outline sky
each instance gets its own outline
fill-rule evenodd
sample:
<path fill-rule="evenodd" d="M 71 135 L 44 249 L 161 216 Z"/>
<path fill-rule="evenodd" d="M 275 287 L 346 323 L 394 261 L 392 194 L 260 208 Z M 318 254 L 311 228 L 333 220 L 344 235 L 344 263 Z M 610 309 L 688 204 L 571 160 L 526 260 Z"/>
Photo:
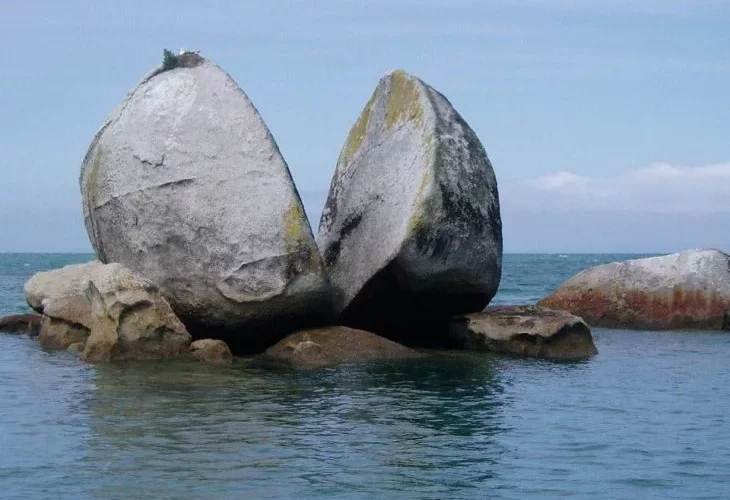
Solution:
<path fill-rule="evenodd" d="M 290 167 L 315 230 L 342 143 L 382 75 L 398 67 L 416 75 L 446 95 L 484 143 L 498 179 L 506 252 L 636 252 L 661 253 L 701 247 L 730 248 L 730 0 L 358 0 L 224 1 L 0 0 L 0 42 L 4 48 L 0 72 L 0 252 L 83 252 L 92 250 L 83 223 L 78 179 L 81 162 L 93 135 L 105 117 L 151 68 L 159 64 L 163 48 L 196 50 L 225 69 L 249 95 L 265 119 Z"/>

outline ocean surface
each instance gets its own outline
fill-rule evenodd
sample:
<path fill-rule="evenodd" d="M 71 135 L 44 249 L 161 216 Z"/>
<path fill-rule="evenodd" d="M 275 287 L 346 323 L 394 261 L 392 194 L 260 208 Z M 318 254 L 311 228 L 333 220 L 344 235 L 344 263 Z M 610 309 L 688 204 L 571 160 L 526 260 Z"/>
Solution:
<path fill-rule="evenodd" d="M 584 363 L 555 363 L 478 354 L 442 353 L 426 360 L 345 366 L 300 373 L 272 370 L 249 358 L 223 369 L 190 362 L 132 363 L 90 366 L 65 353 L 46 353 L 25 336 L 0 335 L 0 499 L 67 499 L 378 498 L 455 498 L 730 499 L 730 333 L 656 332 L 593 329 L 599 355 Z M 502 287 L 494 303 L 533 303 L 584 267 L 633 257 L 628 255 L 505 255 Z M 26 311 L 22 290 L 24 281 L 35 272 L 89 259 L 89 255 L 0 254 L 0 314 Z"/>

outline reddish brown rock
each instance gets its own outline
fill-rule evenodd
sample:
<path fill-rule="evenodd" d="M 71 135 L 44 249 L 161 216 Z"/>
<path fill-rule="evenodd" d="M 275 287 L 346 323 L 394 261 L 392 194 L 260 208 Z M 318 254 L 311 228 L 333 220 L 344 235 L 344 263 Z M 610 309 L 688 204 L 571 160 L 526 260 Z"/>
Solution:
<path fill-rule="evenodd" d="M 582 319 L 567 312 L 532 306 L 499 306 L 488 308 L 483 312 L 459 316 L 452 320 L 449 333 L 452 339 L 459 348 L 471 350 L 495 352 L 524 356 L 560 360 L 575 360 L 586 359 L 598 353 L 593 342 L 590 329 Z"/>
<path fill-rule="evenodd" d="M 0 332 L 7 333 L 24 333 L 30 336 L 36 336 L 39 334 L 42 316 L 40 314 L 32 313 L 26 314 L 19 314 L 0 317 Z"/>
<path fill-rule="evenodd" d="M 298 368 L 313 368 L 327 365 L 397 359 L 416 358 L 423 355 L 409 348 L 369 332 L 345 327 L 336 326 L 324 328 L 299 331 L 285 338 L 267 350 L 266 355 L 271 358 L 288 362 Z"/>
<path fill-rule="evenodd" d="M 563 284 L 551 295 L 540 302 L 541 306 L 569 311 L 582 317 L 591 325 L 607 327 L 660 330 L 665 329 L 704 329 L 711 330 L 730 329 L 730 256 L 718 250 L 694 250 L 671 255 L 607 264 L 585 270 Z"/>

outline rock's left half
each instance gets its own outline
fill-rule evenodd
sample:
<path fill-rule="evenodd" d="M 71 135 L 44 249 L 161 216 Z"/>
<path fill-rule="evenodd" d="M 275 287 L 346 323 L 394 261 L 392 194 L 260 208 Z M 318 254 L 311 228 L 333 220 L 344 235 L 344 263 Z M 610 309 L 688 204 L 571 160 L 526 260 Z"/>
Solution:
<path fill-rule="evenodd" d="M 82 166 L 80 181 L 86 227 L 100 261 L 121 263 L 153 281 L 187 327 L 205 334 L 222 332 L 227 340 L 248 351 L 263 350 L 288 329 L 317 321 L 329 308 L 330 290 L 312 232 L 286 163 L 270 131 L 249 98 L 224 70 L 194 53 L 176 56 L 173 67 L 153 69 L 108 118 L 92 141 Z"/>

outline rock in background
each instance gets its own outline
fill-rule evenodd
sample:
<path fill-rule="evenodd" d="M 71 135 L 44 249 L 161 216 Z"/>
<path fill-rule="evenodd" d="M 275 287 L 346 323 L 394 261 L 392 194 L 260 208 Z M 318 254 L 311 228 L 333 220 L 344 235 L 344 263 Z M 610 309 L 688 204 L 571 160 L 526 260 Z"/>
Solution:
<path fill-rule="evenodd" d="M 173 58 L 173 69 L 158 68 L 148 75 L 109 116 L 93 140 L 82 166 L 80 181 L 86 227 L 96 253 L 104 263 L 119 262 L 155 282 L 186 326 L 206 334 L 225 331 L 246 350 L 259 351 L 274 342 L 288 325 L 300 326 L 312 317 L 318 318 L 330 307 L 328 284 L 306 215 L 287 166 L 272 135 L 248 97 L 222 69 L 192 52 Z"/>
<path fill-rule="evenodd" d="M 567 281 L 552 294 L 540 302 L 542 306 L 558 309 L 564 309 L 580 316 L 593 326 L 633 328 L 638 329 L 730 329 L 730 256 L 718 250 L 690 250 L 678 254 L 634 260 L 597 266 L 583 271 Z"/>
<path fill-rule="evenodd" d="M 322 216 L 317 241 L 334 288 L 335 309 L 344 323 L 417 344 L 429 343 L 431 335 L 441 341 L 446 337 L 448 319 L 454 314 L 482 310 L 496 293 L 501 275 L 502 247 L 501 223 L 496 178 L 483 146 L 475 134 L 445 97 L 419 79 L 399 70 L 383 78 L 350 133 L 340 156 Z"/>
<path fill-rule="evenodd" d="M 558 311 L 532 306 L 501 306 L 487 308 L 484 312 L 465 315 L 453 319 L 450 326 L 450 333 L 457 346 L 463 349 L 501 353 L 557 360 L 577 360 L 586 359 L 598 353 L 589 327 L 582 319 L 565 311 Z"/>

